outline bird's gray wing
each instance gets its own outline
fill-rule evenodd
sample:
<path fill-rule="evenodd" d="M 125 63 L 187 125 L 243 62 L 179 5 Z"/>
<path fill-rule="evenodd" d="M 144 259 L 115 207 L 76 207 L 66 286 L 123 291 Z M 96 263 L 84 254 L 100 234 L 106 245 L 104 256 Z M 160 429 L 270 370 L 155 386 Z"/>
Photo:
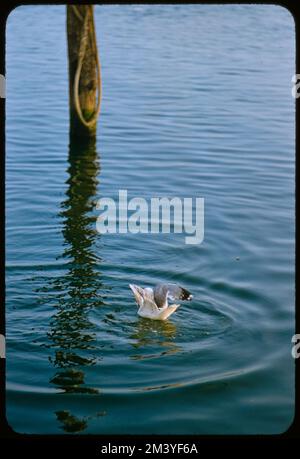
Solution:
<path fill-rule="evenodd" d="M 192 296 L 190 292 L 182 287 L 176 284 L 169 283 L 167 284 L 159 284 L 155 287 L 154 292 L 154 300 L 158 307 L 163 307 L 166 303 L 168 298 L 172 300 L 191 300 Z"/>
<path fill-rule="evenodd" d="M 167 284 L 158 284 L 154 289 L 153 294 L 154 292 L 154 300 L 158 307 L 160 308 L 166 305 L 167 303 L 168 289 Z"/>
<path fill-rule="evenodd" d="M 142 306 L 144 302 L 144 292 L 143 288 L 140 287 L 134 284 L 129 284 L 129 286 L 133 293 L 136 301 L 139 306 Z"/>
<path fill-rule="evenodd" d="M 152 313 L 153 314 L 157 314 L 159 313 L 159 309 L 157 305 L 156 305 L 154 301 L 153 301 L 149 298 L 145 298 L 143 308 L 148 311 Z"/>
<path fill-rule="evenodd" d="M 157 306 L 154 300 L 153 290 L 150 288 L 142 288 L 134 284 L 129 284 L 129 286 L 134 294 L 137 304 L 142 308 L 144 308 L 150 311 L 154 314 L 157 314 L 159 311 Z"/>

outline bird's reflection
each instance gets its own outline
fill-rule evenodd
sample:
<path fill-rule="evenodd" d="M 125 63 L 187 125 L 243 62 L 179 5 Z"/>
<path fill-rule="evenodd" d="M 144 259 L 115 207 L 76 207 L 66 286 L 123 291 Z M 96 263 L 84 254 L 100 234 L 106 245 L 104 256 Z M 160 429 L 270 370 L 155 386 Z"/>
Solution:
<path fill-rule="evenodd" d="M 99 390 L 88 385 L 85 380 L 85 369 L 96 363 L 96 358 L 93 354 L 95 339 L 94 326 L 90 320 L 89 315 L 91 309 L 101 306 L 104 298 L 103 293 L 104 288 L 99 270 L 101 259 L 96 250 L 96 241 L 99 237 L 95 224 L 96 218 L 92 212 L 95 207 L 99 171 L 100 167 L 94 140 L 87 144 L 71 143 L 69 151 L 67 187 L 59 214 L 61 222 L 63 239 L 63 253 L 58 257 L 62 262 L 63 269 L 61 274 L 49 280 L 43 291 L 52 297 L 52 302 L 56 310 L 50 322 L 49 339 L 54 352 L 49 358 L 55 369 L 55 373 L 49 382 L 65 393 L 74 393 L 97 394 Z M 56 416 L 65 431 L 72 432 L 84 430 L 87 425 L 87 418 L 79 418 L 66 410 L 56 411 Z"/>
<path fill-rule="evenodd" d="M 176 343 L 175 339 L 177 335 L 177 328 L 175 324 L 168 321 L 156 321 L 145 319 L 138 319 L 134 333 L 131 334 L 132 346 L 139 352 L 131 355 L 131 359 L 136 360 L 142 360 L 175 353 L 179 352 L 182 348 Z M 155 348 L 156 352 L 152 352 Z M 151 349 L 149 354 L 149 348 Z"/>

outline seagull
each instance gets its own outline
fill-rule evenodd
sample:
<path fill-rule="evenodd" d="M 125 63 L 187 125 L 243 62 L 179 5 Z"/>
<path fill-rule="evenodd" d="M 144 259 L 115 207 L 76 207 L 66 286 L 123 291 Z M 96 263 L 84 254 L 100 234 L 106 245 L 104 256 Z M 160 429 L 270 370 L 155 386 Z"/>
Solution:
<path fill-rule="evenodd" d="M 186 300 L 190 301 L 193 297 L 189 291 L 176 284 L 167 283 L 165 284 L 159 284 L 154 288 L 142 288 L 133 284 L 129 284 L 139 308 L 138 311 L 138 315 L 145 318 L 156 320 L 165 320 L 176 311 L 180 304 L 173 304 L 169 306 L 168 302 L 169 298 L 171 301 L 178 300 Z"/>

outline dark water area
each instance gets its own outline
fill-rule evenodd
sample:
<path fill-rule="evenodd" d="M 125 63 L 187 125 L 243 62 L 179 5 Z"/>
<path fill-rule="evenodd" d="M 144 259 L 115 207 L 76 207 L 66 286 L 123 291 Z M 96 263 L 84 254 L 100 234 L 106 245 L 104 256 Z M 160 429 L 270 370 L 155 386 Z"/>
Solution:
<path fill-rule="evenodd" d="M 7 22 L 6 181 L 6 265 L 7 419 L 14 431 L 30 433 L 131 433 L 210 434 L 277 433 L 287 430 L 294 417 L 294 361 L 291 355 L 291 337 L 295 333 L 294 272 L 295 102 L 291 95 L 291 79 L 295 71 L 295 33 L 293 19 L 286 9 L 276 6 L 130 5 L 126 6 L 95 6 L 95 17 L 102 70 L 103 96 L 97 141 L 86 146 L 69 140 L 68 95 L 65 7 L 61 6 L 25 6 L 14 9 Z M 96 230 L 97 202 L 100 197 L 117 198 L 120 189 L 128 190 L 128 197 L 203 197 L 205 201 L 205 237 L 200 245 L 186 245 L 182 234 L 99 234 Z M 194 301 L 183 305 L 166 323 L 139 318 L 128 284 L 153 285 L 160 281 L 177 282 L 193 292 Z"/>

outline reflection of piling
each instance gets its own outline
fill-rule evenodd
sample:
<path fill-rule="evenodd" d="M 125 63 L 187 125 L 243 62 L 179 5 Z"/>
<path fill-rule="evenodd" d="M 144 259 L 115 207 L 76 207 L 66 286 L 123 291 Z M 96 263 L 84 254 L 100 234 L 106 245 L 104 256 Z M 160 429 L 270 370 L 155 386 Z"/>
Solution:
<path fill-rule="evenodd" d="M 85 356 L 85 351 L 93 348 L 94 335 L 92 326 L 87 315 L 89 310 L 102 304 L 102 296 L 101 289 L 103 285 L 97 267 L 101 260 L 95 250 L 95 243 L 98 236 L 95 227 L 96 218 L 92 213 L 97 190 L 99 167 L 98 157 L 95 147 L 95 140 L 94 138 L 82 145 L 80 141 L 70 142 L 68 176 L 66 194 L 61 206 L 59 216 L 62 220 L 62 232 L 64 240 L 64 249 L 61 256 L 68 261 L 66 272 L 53 280 L 53 287 L 61 293 L 55 302 L 57 313 L 51 318 L 51 329 L 49 335 L 56 349 L 55 358 L 50 358 L 56 368 L 62 369 L 50 381 L 68 392 L 77 392 L 94 393 L 95 390 L 84 386 L 84 367 L 94 364 L 94 360 L 89 353 Z"/>
<path fill-rule="evenodd" d="M 69 73 L 69 94 L 70 116 L 70 135 L 73 137 L 92 137 L 96 135 L 97 118 L 100 110 L 101 92 L 100 66 L 99 62 L 92 5 L 67 5 L 67 27 L 68 49 Z"/>
<path fill-rule="evenodd" d="M 93 214 L 98 188 L 98 176 L 100 169 L 99 159 L 96 150 L 96 138 L 87 139 L 70 139 L 66 188 L 59 215 L 62 223 L 62 234 L 64 241 L 62 253 L 57 257 L 65 260 L 65 268 L 52 278 L 48 277 L 45 285 L 40 290 L 42 294 L 42 300 L 48 305 L 53 305 L 55 311 L 50 321 L 50 328 L 48 333 L 49 345 L 53 350 L 49 358 L 55 369 L 55 374 L 51 377 L 50 382 L 66 394 L 97 394 L 99 389 L 89 386 L 85 379 L 85 368 L 94 365 L 99 356 L 95 357 L 93 353 L 96 339 L 94 324 L 90 321 L 89 312 L 103 304 L 103 293 L 104 287 L 99 269 L 101 259 L 95 246 L 99 236 L 96 230 L 96 218 Z M 67 411 L 63 410 L 56 413 L 59 421 L 63 422 L 65 431 L 83 430 L 88 419 L 77 419 Z"/>

